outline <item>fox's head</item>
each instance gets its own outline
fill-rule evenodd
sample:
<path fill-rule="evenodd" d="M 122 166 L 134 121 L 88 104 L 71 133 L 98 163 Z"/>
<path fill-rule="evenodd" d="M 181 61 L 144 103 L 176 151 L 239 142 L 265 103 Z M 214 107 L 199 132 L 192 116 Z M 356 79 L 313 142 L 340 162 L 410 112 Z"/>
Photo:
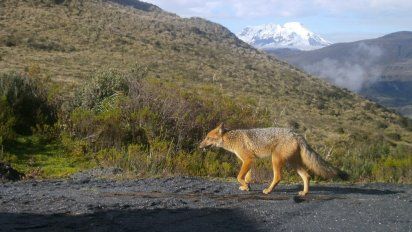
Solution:
<path fill-rule="evenodd" d="M 223 142 L 223 135 L 225 132 L 226 131 L 224 127 L 223 123 L 222 123 L 214 129 L 209 132 L 206 136 L 204 140 L 200 143 L 199 148 L 205 148 L 211 146 L 221 147 L 221 146 Z"/>

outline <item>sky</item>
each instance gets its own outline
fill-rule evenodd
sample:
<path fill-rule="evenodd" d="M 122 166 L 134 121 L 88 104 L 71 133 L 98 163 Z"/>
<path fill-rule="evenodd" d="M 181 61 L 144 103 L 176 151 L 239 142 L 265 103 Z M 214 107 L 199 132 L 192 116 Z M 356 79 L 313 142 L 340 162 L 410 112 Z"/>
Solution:
<path fill-rule="evenodd" d="M 238 33 L 245 27 L 271 23 L 282 24 L 289 22 L 300 22 L 308 29 L 320 35 L 327 40 L 334 43 L 339 42 L 347 42 L 371 38 L 375 38 L 386 34 L 398 31 L 412 31 L 412 0 L 293 0 L 180 0 L 143 0 L 156 5 L 167 11 L 174 13 L 182 17 L 201 17 L 221 24 L 233 32 Z"/>

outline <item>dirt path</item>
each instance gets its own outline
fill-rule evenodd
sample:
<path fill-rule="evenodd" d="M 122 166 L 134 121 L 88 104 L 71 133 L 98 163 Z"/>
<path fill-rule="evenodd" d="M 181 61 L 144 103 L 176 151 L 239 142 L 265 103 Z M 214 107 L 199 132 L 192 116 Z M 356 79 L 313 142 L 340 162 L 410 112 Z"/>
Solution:
<path fill-rule="evenodd" d="M 71 180 L 49 181 L 35 181 L 0 184 L 0 231 L 171 231 L 326 231 L 412 231 L 412 185 L 373 184 L 363 185 L 312 185 L 312 193 L 307 197 L 303 198 L 295 197 L 300 186 L 296 185 L 280 185 L 271 195 L 263 195 L 261 191 L 265 185 L 254 184 L 251 192 L 240 192 L 236 183 L 206 180 L 198 178 L 175 177 L 174 178 L 145 179 L 133 181 L 122 181 L 96 180 L 88 178 L 76 178 Z"/>

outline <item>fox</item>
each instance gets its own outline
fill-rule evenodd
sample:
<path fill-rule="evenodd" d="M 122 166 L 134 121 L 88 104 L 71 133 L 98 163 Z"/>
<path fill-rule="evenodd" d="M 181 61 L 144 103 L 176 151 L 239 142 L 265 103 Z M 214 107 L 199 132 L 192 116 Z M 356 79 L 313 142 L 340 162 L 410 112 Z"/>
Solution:
<path fill-rule="evenodd" d="M 303 136 L 288 128 L 280 128 L 276 127 L 229 130 L 222 123 L 210 131 L 199 145 L 200 150 L 212 146 L 222 148 L 236 155 L 242 162 L 240 170 L 237 176 L 237 180 L 240 184 L 239 189 L 243 191 L 250 191 L 249 185 L 252 180 L 251 171 L 251 165 L 256 158 L 263 158 L 271 156 L 273 172 L 273 179 L 269 186 L 263 190 L 264 195 L 271 193 L 281 180 L 282 169 L 286 163 L 293 169 L 297 171 L 297 174 L 303 179 L 303 190 L 298 193 L 301 197 L 309 194 L 309 184 L 310 176 L 307 169 L 322 177 L 327 179 L 337 177 L 343 180 L 347 180 L 349 176 L 347 173 L 331 165 L 312 149 Z"/>

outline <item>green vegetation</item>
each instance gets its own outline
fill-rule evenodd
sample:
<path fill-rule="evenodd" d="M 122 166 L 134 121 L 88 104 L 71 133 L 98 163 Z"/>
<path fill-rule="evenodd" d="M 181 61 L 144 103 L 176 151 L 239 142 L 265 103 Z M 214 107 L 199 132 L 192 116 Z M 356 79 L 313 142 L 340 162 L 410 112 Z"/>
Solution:
<path fill-rule="evenodd" d="M 85 157 L 73 157 L 66 153 L 64 148 L 59 139 L 60 133 L 58 126 L 56 113 L 58 109 L 57 105 L 53 105 L 51 100 L 47 99 L 49 92 L 40 80 L 16 73 L 0 75 L 0 117 L 2 124 L 0 127 L 0 161 L 11 163 L 18 169 L 23 172 L 29 177 L 59 177 L 66 176 L 87 167 L 91 167 L 92 163 Z"/>
<path fill-rule="evenodd" d="M 10 145 L 6 147 L 6 152 L 0 153 L 0 158 L 2 162 L 10 163 L 17 169 L 25 174 L 27 178 L 59 178 L 64 177 L 85 169 L 95 167 L 96 163 L 89 157 L 83 156 L 81 157 L 68 154 L 64 147 L 58 139 L 54 141 L 46 143 L 41 141 L 43 139 L 38 135 L 31 136 L 20 136 Z"/>
<path fill-rule="evenodd" d="M 3 161 L 10 162 L 20 170 L 42 177 L 57 177 L 98 165 L 119 167 L 141 176 L 168 175 L 234 176 L 238 168 L 238 162 L 235 157 L 221 150 L 200 151 L 195 148 L 207 131 L 223 121 L 232 128 L 244 128 L 274 126 L 286 126 L 294 128 L 306 137 L 310 144 L 335 165 L 351 173 L 353 181 L 375 181 L 412 182 L 410 161 L 412 137 L 410 121 L 354 94 L 325 83 L 246 45 L 222 26 L 197 18 L 183 19 L 155 8 L 137 4 L 128 7 L 108 1 L 63 1 L 59 2 L 34 0 L 20 1 L 0 1 L 0 108 L 0 154 Z M 272 178 L 268 160 L 258 161 L 255 176 L 260 180 Z M 285 173 L 289 181 L 296 178 Z"/>
<path fill-rule="evenodd" d="M 22 135 L 28 131 L 15 123 L 1 131 L 0 137 L 5 138 L 2 160 L 11 163 L 21 171 L 37 177 L 61 177 L 93 166 L 118 166 L 138 176 L 169 175 L 188 175 L 226 177 L 235 176 L 238 168 L 238 162 L 234 156 L 217 149 L 202 152 L 197 149 L 197 145 L 207 131 L 223 120 L 235 128 L 250 127 L 262 127 L 270 125 L 270 115 L 265 110 L 258 110 L 257 102 L 241 98 L 236 101 L 224 96 L 218 88 L 206 84 L 196 89 L 186 90 L 177 88 L 174 83 L 160 81 L 156 78 L 147 77 L 143 68 L 126 73 L 112 70 L 96 73 L 87 84 L 75 91 L 73 96 L 60 103 L 50 104 L 48 100 L 39 102 L 54 109 L 49 109 L 50 115 L 43 114 L 34 121 L 23 118 L 19 121 L 21 125 L 30 125 L 24 119 L 32 123 L 30 135 Z M 329 154 L 329 160 L 339 167 L 351 172 L 353 180 L 374 181 L 409 182 L 410 178 L 411 153 L 405 145 L 393 146 L 382 138 L 379 145 L 374 145 L 358 134 L 336 144 L 334 150 L 322 151 Z M 12 80 L 12 87 L 2 88 L 3 104 L 14 104 L 15 98 L 6 98 L 7 89 L 18 91 L 24 87 L 26 95 L 36 91 L 47 94 L 48 89 L 42 88 L 39 81 L 33 80 L 24 85 L 18 84 L 29 78 L 16 74 L 7 74 L 0 77 L 0 83 Z M 270 163 L 267 159 L 256 162 L 254 175 L 257 180 L 271 179 Z M 3 116 L 9 122 L 14 122 L 13 118 L 19 118 L 19 111 L 6 107 Z M 299 130 L 300 126 L 295 120 L 287 123 Z M 286 179 L 293 181 L 297 178 L 286 173 Z M 44 120 L 56 115 L 61 116 L 52 120 Z"/>

